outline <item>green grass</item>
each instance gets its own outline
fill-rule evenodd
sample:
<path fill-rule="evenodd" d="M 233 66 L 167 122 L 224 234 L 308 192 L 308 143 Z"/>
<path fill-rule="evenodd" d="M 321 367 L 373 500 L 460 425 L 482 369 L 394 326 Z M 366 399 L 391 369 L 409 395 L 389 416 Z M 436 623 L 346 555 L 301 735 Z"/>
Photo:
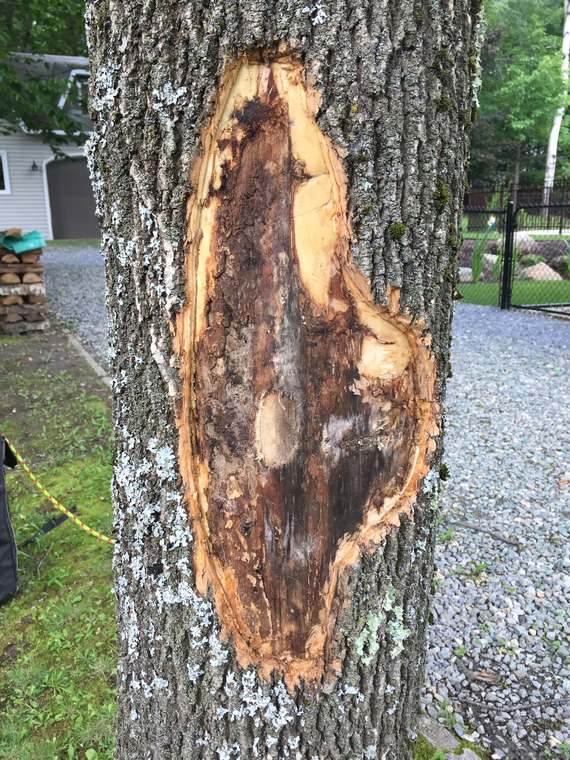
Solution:
<path fill-rule="evenodd" d="M 570 280 L 542 281 L 538 282 L 528 281 L 516 281 L 513 286 L 513 292 L 512 301 L 513 305 L 570 302 Z M 497 306 L 499 297 L 499 283 L 460 283 L 457 287 L 462 296 L 465 303 Z"/>
<path fill-rule="evenodd" d="M 112 758 L 115 699 L 115 632 L 111 571 L 111 547 L 100 543 L 68 521 L 19 552 L 21 592 L 1 608 L 0 645 L 0 759 L 35 760 Z M 112 447 L 109 402 L 94 387 L 83 366 L 74 367 L 65 344 L 51 346 L 43 354 L 38 348 L 42 342 L 27 338 L 0 339 L 0 350 L 9 372 L 0 412 L 3 432 L 19 447 L 46 488 L 67 506 L 75 506 L 82 520 L 107 534 L 111 527 L 110 483 Z M 21 469 L 7 475 L 8 494 L 16 537 L 21 543 L 55 513 L 45 498 L 34 491 Z"/>
<path fill-rule="evenodd" d="M 438 751 L 426 738 L 419 734 L 413 745 L 413 760 L 438 760 Z M 445 760 L 445 754 L 443 754 L 443 760 Z"/>

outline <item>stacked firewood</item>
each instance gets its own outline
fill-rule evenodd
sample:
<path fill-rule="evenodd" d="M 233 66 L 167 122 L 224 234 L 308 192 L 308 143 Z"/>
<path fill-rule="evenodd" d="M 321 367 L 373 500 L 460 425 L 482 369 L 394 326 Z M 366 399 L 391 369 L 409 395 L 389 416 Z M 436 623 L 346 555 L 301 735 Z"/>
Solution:
<path fill-rule="evenodd" d="M 48 325 L 45 305 L 46 299 L 42 265 L 39 260 L 43 252 L 41 248 L 17 254 L 0 245 L 0 333 L 9 334 L 17 334 L 45 329 Z M 19 232 L 11 229 L 10 233 Z"/>

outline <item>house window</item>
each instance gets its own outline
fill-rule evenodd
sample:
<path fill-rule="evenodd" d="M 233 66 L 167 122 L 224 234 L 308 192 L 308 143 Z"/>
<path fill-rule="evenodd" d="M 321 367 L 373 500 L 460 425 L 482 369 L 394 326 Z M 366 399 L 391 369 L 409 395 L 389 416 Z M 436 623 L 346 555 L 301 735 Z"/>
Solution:
<path fill-rule="evenodd" d="M 10 194 L 11 192 L 9 172 L 8 166 L 7 153 L 4 151 L 0 151 L 0 194 Z"/>

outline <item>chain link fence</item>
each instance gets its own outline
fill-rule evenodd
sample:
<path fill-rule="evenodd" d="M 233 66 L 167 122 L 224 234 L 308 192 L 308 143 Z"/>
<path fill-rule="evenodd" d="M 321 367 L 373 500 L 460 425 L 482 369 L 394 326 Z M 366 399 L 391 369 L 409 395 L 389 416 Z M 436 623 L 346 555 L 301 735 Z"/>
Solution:
<path fill-rule="evenodd" d="M 528 203 L 515 203 L 502 193 L 486 198 L 486 208 L 465 206 L 462 222 L 463 243 L 459 252 L 459 278 L 458 289 L 465 302 L 493 306 L 537 309 L 557 314 L 570 315 L 570 203 L 551 203 L 547 205 Z"/>
<path fill-rule="evenodd" d="M 510 285 L 510 297 L 508 306 L 532 309 L 539 309 L 558 314 L 570 315 L 570 204 L 545 205 L 530 205 L 518 206 L 514 211 L 514 228 L 512 232 L 512 254 L 510 283 L 505 276 L 505 289 L 507 293 Z"/>
<path fill-rule="evenodd" d="M 459 276 L 458 290 L 466 303 L 470 303 L 499 306 L 501 277 L 504 255 L 506 223 L 506 209 L 494 208 L 484 209 L 471 207 L 465 209 L 462 221 L 462 232 L 463 242 L 458 256 Z"/>

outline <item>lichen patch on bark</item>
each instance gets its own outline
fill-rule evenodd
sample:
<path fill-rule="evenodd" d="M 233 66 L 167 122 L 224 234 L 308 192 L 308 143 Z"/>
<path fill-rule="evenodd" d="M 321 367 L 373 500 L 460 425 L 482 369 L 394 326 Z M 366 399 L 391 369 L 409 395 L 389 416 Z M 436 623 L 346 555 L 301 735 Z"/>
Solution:
<path fill-rule="evenodd" d="M 205 594 L 211 590 L 224 633 L 233 640 L 240 665 L 254 664 L 266 679 L 276 668 L 291 687 L 301 678 L 314 683 L 334 671 L 336 656 L 332 642 L 339 612 L 348 603 L 340 581 L 346 570 L 381 542 L 403 513 L 410 514 L 421 479 L 427 474 L 438 424 L 434 365 L 422 327 L 399 312 L 398 291 L 389 292 L 388 307 L 375 305 L 368 282 L 350 260 L 350 232 L 343 165 L 333 146 L 317 125 L 318 95 L 307 85 L 302 64 L 288 56 L 248 55 L 230 66 L 220 86 L 216 109 L 202 136 L 202 151 L 195 164 L 187 218 L 187 305 L 176 318 L 175 339 L 182 372 L 183 397 L 179 413 L 179 461 L 196 535 L 194 558 L 198 589 Z"/>

